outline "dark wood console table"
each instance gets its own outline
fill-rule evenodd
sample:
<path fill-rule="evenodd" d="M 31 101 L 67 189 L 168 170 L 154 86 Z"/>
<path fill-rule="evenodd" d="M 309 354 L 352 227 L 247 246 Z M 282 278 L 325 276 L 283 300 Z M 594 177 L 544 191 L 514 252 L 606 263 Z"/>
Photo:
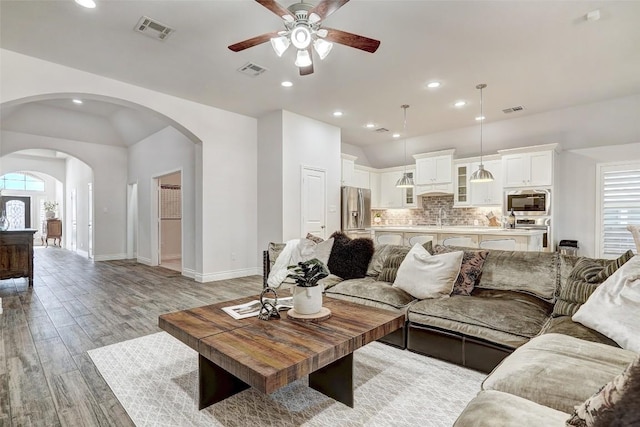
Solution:
<path fill-rule="evenodd" d="M 54 238 L 53 245 L 56 246 L 56 238 L 58 241 L 58 246 L 62 247 L 61 246 L 62 228 L 62 220 L 55 218 L 53 219 L 47 219 L 43 225 L 43 230 L 42 241 L 46 248 L 48 245 L 48 239 Z"/>
<path fill-rule="evenodd" d="M 0 232 L 0 279 L 28 277 L 29 281 L 29 286 L 33 286 L 33 235 L 38 230 L 32 229 L 24 229 L 22 230 L 16 230 Z"/>

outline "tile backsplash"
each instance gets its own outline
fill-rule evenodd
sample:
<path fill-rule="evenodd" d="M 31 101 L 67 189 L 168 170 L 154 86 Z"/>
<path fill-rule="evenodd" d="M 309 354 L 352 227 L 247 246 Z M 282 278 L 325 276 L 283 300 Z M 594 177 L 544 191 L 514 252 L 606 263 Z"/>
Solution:
<path fill-rule="evenodd" d="M 422 208 L 406 209 L 372 209 L 372 219 L 374 219 L 376 214 L 380 214 L 381 222 L 377 224 L 372 221 L 372 225 L 435 225 L 437 221 L 439 211 L 441 207 L 444 213 L 442 221 L 442 225 L 475 225 L 473 221 L 477 220 L 479 226 L 487 226 L 489 221 L 486 216 L 490 211 L 499 218 L 502 214 L 501 207 L 497 206 L 487 207 L 453 207 L 454 201 L 454 195 L 441 195 L 437 196 L 432 196 L 422 197 Z"/>

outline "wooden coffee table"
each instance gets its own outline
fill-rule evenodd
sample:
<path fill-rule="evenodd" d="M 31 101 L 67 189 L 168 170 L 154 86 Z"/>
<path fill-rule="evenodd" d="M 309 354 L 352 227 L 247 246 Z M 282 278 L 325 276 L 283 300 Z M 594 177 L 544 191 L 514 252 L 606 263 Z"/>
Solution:
<path fill-rule="evenodd" d="M 406 318 L 403 314 L 339 300 L 325 296 L 323 305 L 331 310 L 332 316 L 327 320 L 317 323 L 289 320 L 282 311 L 282 318 L 264 321 L 255 317 L 237 320 L 224 312 L 221 308 L 260 299 L 256 296 L 161 315 L 158 322 L 161 328 L 199 353 L 199 410 L 251 387 L 268 394 L 309 374 L 309 386 L 328 396 L 353 408 L 353 351 L 402 327 Z"/>

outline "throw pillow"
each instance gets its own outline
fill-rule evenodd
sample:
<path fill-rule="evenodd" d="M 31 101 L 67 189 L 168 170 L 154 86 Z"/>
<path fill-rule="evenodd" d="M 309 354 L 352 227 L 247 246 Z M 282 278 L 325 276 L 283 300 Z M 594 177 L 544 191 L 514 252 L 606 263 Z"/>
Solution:
<path fill-rule="evenodd" d="M 294 283 L 290 280 L 286 280 L 289 273 L 288 266 L 297 264 L 298 262 L 307 261 L 316 258 L 327 265 L 332 249 L 334 243 L 334 239 L 329 239 L 320 243 L 316 243 L 306 239 L 294 239 L 286 243 L 278 253 L 276 250 L 281 244 L 270 244 L 269 251 L 271 257 L 272 250 L 276 256 L 271 267 L 267 280 L 267 284 L 271 287 L 278 288 L 283 282 Z"/>
<path fill-rule="evenodd" d="M 640 353 L 640 323 L 637 319 L 640 312 L 640 257 L 633 257 L 608 278 L 605 282 L 598 286 L 588 299 L 573 316 L 572 320 L 580 323 L 587 327 L 597 331 L 613 340 L 622 348 Z"/>
<path fill-rule="evenodd" d="M 396 278 L 398 269 L 407 254 L 411 248 L 406 246 L 392 245 L 388 255 L 384 260 L 380 274 L 378 276 L 378 281 L 393 283 Z M 423 244 L 423 247 L 431 254 L 433 253 L 432 242 L 430 241 Z"/>
<path fill-rule="evenodd" d="M 454 284 L 453 295 L 457 295 L 470 296 L 472 291 L 482 272 L 482 268 L 489 253 L 489 251 L 483 250 L 464 250 L 460 271 Z M 434 252 L 437 254 L 455 252 L 456 250 L 446 246 L 436 245 Z"/>
<path fill-rule="evenodd" d="M 334 240 L 334 244 L 327 265 L 331 274 L 338 276 L 345 280 L 357 278 L 365 278 L 368 266 L 374 252 L 374 245 L 372 239 L 368 238 L 360 238 L 352 239 L 341 232 L 334 232 L 331 236 Z"/>
<path fill-rule="evenodd" d="M 619 399 L 612 409 L 603 413 L 595 419 L 594 427 L 631 426 L 639 424 L 640 418 L 640 407 L 637 402 L 640 402 L 640 364 L 636 364 L 630 368 L 628 380 Z"/>
<path fill-rule="evenodd" d="M 594 278 L 602 272 L 605 267 L 602 260 L 598 260 L 587 258 L 579 258 L 569 276 L 561 286 L 559 294 L 554 306 L 552 317 L 565 316 L 573 316 L 581 306 L 595 290 L 601 282 L 593 282 Z"/>
<path fill-rule="evenodd" d="M 316 243 L 320 243 L 324 241 L 324 239 L 318 236 L 316 236 L 310 233 L 307 233 L 306 238 L 308 240 L 310 240 Z"/>
<path fill-rule="evenodd" d="M 624 371 L 604 386 L 597 392 L 580 405 L 576 406 L 571 418 L 565 423 L 570 426 L 587 427 L 595 426 L 599 422 L 599 418 L 606 416 L 607 412 L 612 412 L 621 400 L 632 380 L 638 382 L 638 374 L 640 371 L 640 357 L 634 360 Z M 609 425 L 629 425 L 627 424 L 606 424 Z"/>
<path fill-rule="evenodd" d="M 459 273 L 463 255 L 462 251 L 432 255 L 420 244 L 415 244 L 400 265 L 393 286 L 401 289 L 418 299 L 450 297 L 454 283 Z"/>
<path fill-rule="evenodd" d="M 628 261 L 634 256 L 633 251 L 629 250 L 615 260 L 611 261 L 601 272 L 593 277 L 589 281 L 592 283 L 600 283 L 604 281 L 614 273 Z"/>

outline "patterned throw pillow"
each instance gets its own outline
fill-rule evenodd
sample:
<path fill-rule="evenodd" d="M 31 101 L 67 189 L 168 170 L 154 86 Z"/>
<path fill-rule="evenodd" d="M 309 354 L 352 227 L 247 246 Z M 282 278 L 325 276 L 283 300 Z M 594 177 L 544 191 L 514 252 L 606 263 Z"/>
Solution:
<path fill-rule="evenodd" d="M 569 426 L 586 427 L 591 427 L 600 424 L 598 419 L 606 415 L 607 412 L 613 411 L 622 398 L 632 380 L 636 382 L 640 366 L 640 357 L 638 357 L 620 374 L 580 405 L 576 406 L 571 418 L 565 423 Z M 615 424 L 618 425 L 628 425 L 626 424 Z M 633 408 L 628 409 L 633 411 Z"/>
<path fill-rule="evenodd" d="M 565 315 L 569 316 L 573 316 L 577 311 L 587 300 L 595 290 L 599 284 L 603 282 L 629 260 L 633 257 L 632 251 L 628 251 L 615 260 L 611 261 L 600 260 L 588 258 L 580 258 L 575 265 L 565 283 L 562 284 L 558 298 L 554 306 L 552 316 L 556 317 Z"/>
<path fill-rule="evenodd" d="M 396 279 L 398 269 L 411 248 L 404 246 L 393 246 L 383 264 L 382 269 L 378 277 L 378 281 L 394 283 Z M 430 241 L 422 245 L 429 253 L 433 254 L 433 249 L 432 242 Z"/>
<path fill-rule="evenodd" d="M 490 251 L 482 250 L 463 250 L 464 253 L 461 266 L 460 271 L 454 285 L 452 295 L 470 296 L 473 289 L 481 274 L 484 263 Z M 454 252 L 459 250 L 437 244 L 434 250 L 436 254 Z"/>
<path fill-rule="evenodd" d="M 314 235 L 308 232 L 305 238 L 308 240 L 310 240 L 316 243 L 320 243 L 324 241 L 324 239 L 320 237 Z"/>
<path fill-rule="evenodd" d="M 360 238 L 352 239 L 341 232 L 335 232 L 329 237 L 334 239 L 333 245 L 327 266 L 331 274 L 338 276 L 345 280 L 365 277 L 369 263 L 374 253 L 374 244 L 372 239 L 368 238 Z"/>

